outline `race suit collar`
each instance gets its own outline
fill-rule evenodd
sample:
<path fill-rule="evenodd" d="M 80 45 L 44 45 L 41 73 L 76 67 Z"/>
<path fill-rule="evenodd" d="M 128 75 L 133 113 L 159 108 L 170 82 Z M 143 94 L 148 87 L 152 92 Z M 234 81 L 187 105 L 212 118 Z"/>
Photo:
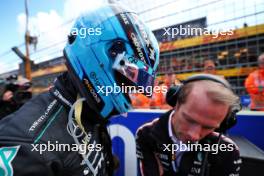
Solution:
<path fill-rule="evenodd" d="M 175 144 L 179 143 L 179 141 L 173 133 L 172 128 L 172 116 L 174 115 L 175 111 L 171 111 L 170 116 L 169 114 L 168 127 L 168 132 L 169 136 L 171 139 Z"/>
<path fill-rule="evenodd" d="M 63 74 L 59 76 L 54 80 L 54 84 L 50 89 L 49 91 L 54 98 L 55 98 L 61 103 L 69 109 L 71 108 L 73 104 L 77 99 L 78 92 L 71 80 L 69 74 L 66 72 L 63 73 Z"/>
<path fill-rule="evenodd" d="M 56 99 L 70 110 L 70 109 L 76 100 L 77 100 L 78 92 L 71 80 L 68 73 L 66 72 L 58 77 L 57 78 L 54 82 L 54 86 L 50 88 L 50 92 Z M 104 125 L 108 123 L 109 121 L 105 119 L 103 119 L 97 116 L 97 114 L 90 108 L 86 102 L 83 102 L 83 107 L 81 111 L 81 118 L 82 124 L 84 124 L 86 128 L 87 121 L 89 121 L 89 123 L 99 123 Z M 86 115 L 89 114 L 89 116 Z"/>

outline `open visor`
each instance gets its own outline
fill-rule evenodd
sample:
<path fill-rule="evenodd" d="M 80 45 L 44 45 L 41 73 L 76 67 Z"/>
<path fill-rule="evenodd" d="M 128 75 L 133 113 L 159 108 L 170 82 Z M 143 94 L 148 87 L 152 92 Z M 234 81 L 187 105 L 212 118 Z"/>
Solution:
<path fill-rule="evenodd" d="M 113 65 L 112 68 L 119 73 L 124 77 L 129 80 L 131 84 L 129 85 L 125 84 L 124 86 L 135 86 L 135 89 L 137 93 L 142 93 L 148 96 L 151 96 L 153 88 L 155 76 L 151 67 L 147 66 L 144 62 L 132 56 L 125 56 L 125 52 L 121 53 L 123 54 L 118 54 L 116 57 Z M 134 92 L 128 92 L 131 93 L 136 93 Z"/>

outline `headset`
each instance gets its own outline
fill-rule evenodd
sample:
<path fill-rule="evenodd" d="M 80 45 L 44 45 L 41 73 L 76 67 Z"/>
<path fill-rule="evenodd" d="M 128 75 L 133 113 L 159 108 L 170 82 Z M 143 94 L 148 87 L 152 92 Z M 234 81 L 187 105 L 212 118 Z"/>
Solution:
<path fill-rule="evenodd" d="M 212 81 L 218 83 L 219 83 L 225 87 L 233 92 L 233 91 L 229 83 L 224 79 L 218 76 L 210 74 L 197 74 L 192 76 L 191 76 L 182 82 L 182 84 L 177 85 L 170 88 L 167 93 L 166 96 L 166 101 L 170 106 L 175 107 L 180 94 L 181 94 L 183 85 L 185 85 L 192 82 L 204 80 Z M 229 129 L 235 125 L 237 121 L 236 114 L 237 112 L 241 110 L 242 107 L 239 101 L 238 100 L 237 104 L 233 105 L 225 118 L 218 129 L 216 129 L 217 132 L 224 133 Z"/>

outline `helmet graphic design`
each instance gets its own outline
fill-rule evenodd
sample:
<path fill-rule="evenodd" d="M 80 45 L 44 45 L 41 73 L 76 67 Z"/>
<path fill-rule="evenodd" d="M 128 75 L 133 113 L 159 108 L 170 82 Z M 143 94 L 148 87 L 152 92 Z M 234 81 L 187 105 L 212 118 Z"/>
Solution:
<path fill-rule="evenodd" d="M 159 53 L 158 44 L 153 34 L 147 26 L 140 20 L 136 14 L 123 8 L 118 5 L 105 5 L 80 16 L 76 21 L 70 33 L 68 43 L 64 50 L 64 54 L 69 72 L 73 80 L 81 95 L 86 98 L 87 104 L 104 118 L 109 117 L 108 115 L 124 113 L 131 107 L 128 95 L 120 90 L 121 86 L 129 86 L 142 87 L 146 88 L 153 85 L 156 72 L 159 61 Z M 119 92 L 112 90 L 119 85 Z"/>

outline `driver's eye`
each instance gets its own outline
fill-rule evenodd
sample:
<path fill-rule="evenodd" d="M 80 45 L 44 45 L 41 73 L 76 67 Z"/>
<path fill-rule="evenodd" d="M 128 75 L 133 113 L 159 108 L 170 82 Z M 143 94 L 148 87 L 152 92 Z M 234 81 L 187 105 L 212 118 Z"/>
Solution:
<path fill-rule="evenodd" d="M 115 41 L 109 50 L 109 53 L 112 58 L 116 57 L 118 55 L 116 54 L 120 54 L 124 52 L 125 51 L 126 51 L 125 43 L 123 41 L 119 40 L 117 41 Z"/>

